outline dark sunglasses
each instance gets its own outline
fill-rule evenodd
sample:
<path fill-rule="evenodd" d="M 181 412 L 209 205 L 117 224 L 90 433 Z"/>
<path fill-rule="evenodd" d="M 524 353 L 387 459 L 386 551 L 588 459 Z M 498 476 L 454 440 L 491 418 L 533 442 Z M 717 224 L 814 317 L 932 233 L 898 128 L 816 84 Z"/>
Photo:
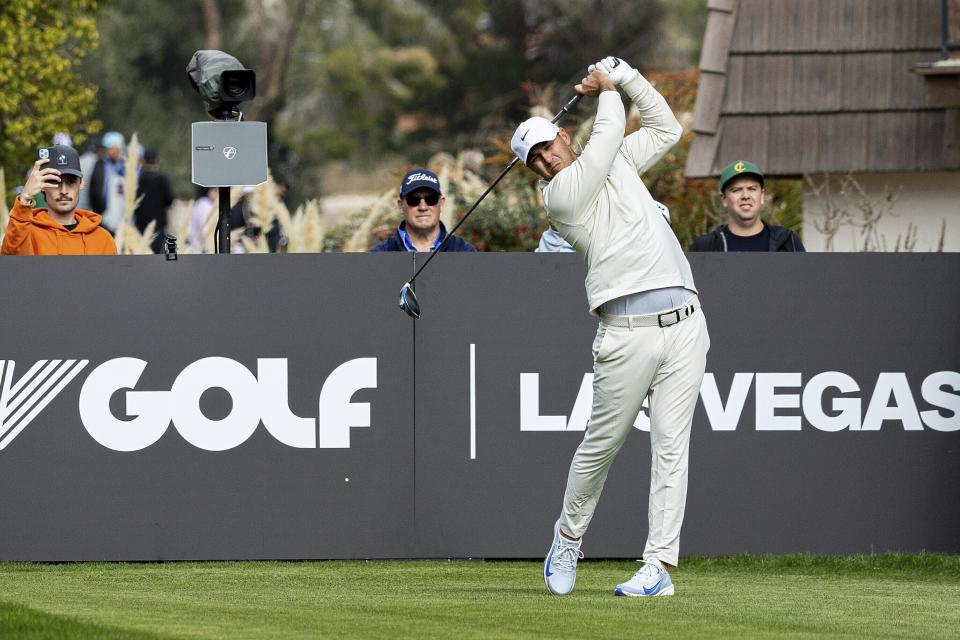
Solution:
<path fill-rule="evenodd" d="M 419 196 L 411 194 L 407 195 L 404 199 L 407 205 L 411 207 L 419 206 L 421 199 L 425 200 L 428 206 L 433 206 L 437 205 L 441 196 L 437 193 L 431 193 L 430 195 L 424 196 Z"/>

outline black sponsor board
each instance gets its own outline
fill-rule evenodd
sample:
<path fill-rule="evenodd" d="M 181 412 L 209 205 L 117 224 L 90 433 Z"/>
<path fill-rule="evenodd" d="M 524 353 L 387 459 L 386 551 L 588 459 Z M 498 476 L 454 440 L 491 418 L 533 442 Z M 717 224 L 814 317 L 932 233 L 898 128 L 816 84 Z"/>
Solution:
<path fill-rule="evenodd" d="M 799 408 L 776 407 L 773 421 L 756 415 L 758 377 L 765 382 L 799 380 L 800 386 L 774 388 L 773 404 L 802 403 L 804 384 L 823 372 L 841 372 L 859 384 L 859 393 L 827 389 L 821 397 L 825 414 L 834 415 L 833 398 L 859 400 L 866 415 L 881 373 L 900 374 L 907 381 L 918 412 L 935 410 L 920 394 L 924 379 L 937 372 L 960 372 L 960 255 L 802 254 L 690 254 L 690 258 L 712 341 L 706 369 L 734 421 L 733 431 L 716 431 L 701 399 L 695 416 L 691 441 L 688 500 L 680 553 L 703 554 L 811 552 L 832 554 L 891 550 L 960 551 L 960 431 L 906 430 L 901 420 L 882 420 L 879 430 L 824 431 L 812 425 Z M 439 260 L 417 280 L 423 314 L 416 328 L 418 555 L 529 557 L 545 554 L 561 504 L 569 464 L 583 431 L 521 431 L 520 374 L 538 373 L 538 414 L 571 421 L 582 376 L 592 370 L 590 349 L 597 322 L 588 312 L 578 256 L 508 254 Z M 615 461 L 583 547 L 590 557 L 640 557 L 646 536 L 650 464 L 649 435 L 635 428 Z M 471 344 L 475 362 L 475 459 L 469 447 L 471 414 L 467 396 Z M 735 375 L 752 380 L 738 415 L 729 393 Z M 948 428 L 960 428 L 956 411 L 937 411 Z M 875 403 L 896 406 L 896 398 L 880 393 Z M 782 423 L 800 430 L 767 430 Z M 949 390 L 955 408 L 960 388 Z M 763 392 L 761 402 L 771 405 L 771 394 Z"/>
<path fill-rule="evenodd" d="M 413 414 L 402 409 L 412 400 L 412 325 L 395 307 L 396 280 L 410 270 L 410 259 L 400 255 L 342 255 L 331 261 L 311 256 L 182 256 L 174 263 L 151 257 L 2 259 L 0 289 L 17 302 L 4 304 L 0 313 L 2 358 L 17 361 L 16 379 L 38 359 L 85 358 L 91 362 L 0 454 L 0 557 L 8 559 L 63 560 L 150 560 L 246 558 L 403 557 L 413 554 Z M 136 357 L 148 362 L 136 389 L 168 390 L 186 366 L 204 357 L 226 357 L 256 373 L 258 358 L 287 359 L 290 409 L 296 416 L 317 419 L 320 390 L 335 367 L 355 358 L 377 358 L 377 387 L 356 392 L 353 401 L 369 403 L 372 427 L 351 429 L 350 448 L 296 448 L 281 443 L 261 425 L 244 443 L 223 451 L 208 451 L 188 443 L 172 425 L 154 444 L 133 452 L 113 451 L 94 440 L 79 420 L 78 405 L 82 383 L 96 366 L 118 357 Z M 223 389 L 212 389 L 199 402 L 209 417 L 227 416 L 234 400 Z M 115 414 L 124 417 L 122 390 L 110 399 Z"/>
<path fill-rule="evenodd" d="M 573 254 L 442 254 L 416 281 L 423 317 L 413 322 L 397 308 L 399 289 L 416 265 L 410 254 L 185 256 L 172 263 L 158 257 L 0 258 L 0 364 L 0 558 L 24 560 L 146 560 L 262 558 L 536 557 L 545 553 L 560 506 L 567 469 L 586 422 L 575 409 L 592 365 L 590 349 L 597 322 L 587 311 L 581 261 Z M 858 254 L 752 255 L 691 254 L 691 261 L 712 340 L 707 367 L 709 384 L 695 414 L 682 554 L 881 551 L 886 549 L 960 552 L 960 436 L 955 381 L 960 371 L 960 256 L 953 254 Z M 634 430 L 613 467 L 583 549 L 591 557 L 640 557 L 645 538 L 650 459 L 648 433 Z M 111 371 L 124 358 L 145 362 L 136 384 L 125 387 Z M 165 421 L 170 423 L 131 451 L 116 450 L 127 434 Z M 230 436 L 231 419 L 254 425 L 250 435 Z M 319 434 L 311 444 L 303 428 L 314 419 Z M 85 398 L 103 412 L 81 413 Z M 91 435 L 115 420 L 108 437 Z"/>

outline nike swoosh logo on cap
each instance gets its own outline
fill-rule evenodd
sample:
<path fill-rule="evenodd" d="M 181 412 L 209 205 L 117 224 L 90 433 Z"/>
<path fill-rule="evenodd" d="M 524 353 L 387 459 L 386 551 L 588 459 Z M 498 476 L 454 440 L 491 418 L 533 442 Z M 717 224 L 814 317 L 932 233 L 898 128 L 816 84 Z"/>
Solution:
<path fill-rule="evenodd" d="M 526 141 L 525 140 L 526 135 L 528 135 L 531 129 L 529 129 L 521 136 L 520 140 L 522 141 Z"/>

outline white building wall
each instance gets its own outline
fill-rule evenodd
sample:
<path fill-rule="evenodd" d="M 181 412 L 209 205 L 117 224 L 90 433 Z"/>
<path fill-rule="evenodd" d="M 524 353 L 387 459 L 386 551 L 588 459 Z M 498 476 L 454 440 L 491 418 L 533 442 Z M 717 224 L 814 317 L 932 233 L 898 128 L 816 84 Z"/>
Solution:
<path fill-rule="evenodd" d="M 960 251 L 960 172 L 937 172 L 933 173 L 878 173 L 831 176 L 827 190 L 824 176 L 818 176 L 805 186 L 803 206 L 804 215 L 803 241 L 808 251 L 827 251 L 830 233 L 823 233 L 832 221 L 836 229 L 832 243 L 832 251 L 862 251 L 866 242 L 872 250 L 888 251 L 903 250 L 905 242 L 912 242 L 912 251 L 919 252 L 938 250 L 943 235 L 943 251 Z M 880 213 L 874 224 L 865 224 L 864 209 L 872 209 L 871 219 Z M 888 201 L 884 196 L 888 193 L 893 195 Z"/>

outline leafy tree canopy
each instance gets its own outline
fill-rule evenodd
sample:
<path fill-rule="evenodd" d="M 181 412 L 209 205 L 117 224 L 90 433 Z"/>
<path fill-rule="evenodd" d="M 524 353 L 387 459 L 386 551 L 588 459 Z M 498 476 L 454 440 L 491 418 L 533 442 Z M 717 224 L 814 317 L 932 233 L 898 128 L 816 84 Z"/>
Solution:
<path fill-rule="evenodd" d="M 527 115 L 531 105 L 545 101 L 553 109 L 585 71 L 586 65 L 608 54 L 617 54 L 645 71 L 652 54 L 668 38 L 662 30 L 666 0 L 328 0 L 175 0 L 145 3 L 138 0 L 111 0 L 98 15 L 102 47 L 84 66 L 84 76 L 101 87 L 96 115 L 108 129 L 139 133 L 145 146 L 159 148 L 162 163 L 182 196 L 189 190 L 189 123 L 207 118 L 183 71 L 194 50 L 208 48 L 211 10 L 217 17 L 218 46 L 258 72 L 258 97 L 249 106 L 248 117 L 269 122 L 271 168 L 293 180 L 292 191 L 296 198 L 320 194 L 319 167 L 333 158 L 374 165 L 390 155 L 421 163 L 437 151 L 469 145 L 484 145 Z"/>
<path fill-rule="evenodd" d="M 78 146 L 87 135 L 98 130 L 99 123 L 89 119 L 95 105 L 96 88 L 79 80 L 76 69 L 81 60 L 98 45 L 98 36 L 94 17 L 98 2 L 94 0 L 64 0 L 54 3 L 37 0 L 4 0 L 0 5 L 0 102 L 0 161 L 10 184 L 17 184 L 36 158 L 36 147 L 51 145 L 55 132 L 68 132 Z"/>

